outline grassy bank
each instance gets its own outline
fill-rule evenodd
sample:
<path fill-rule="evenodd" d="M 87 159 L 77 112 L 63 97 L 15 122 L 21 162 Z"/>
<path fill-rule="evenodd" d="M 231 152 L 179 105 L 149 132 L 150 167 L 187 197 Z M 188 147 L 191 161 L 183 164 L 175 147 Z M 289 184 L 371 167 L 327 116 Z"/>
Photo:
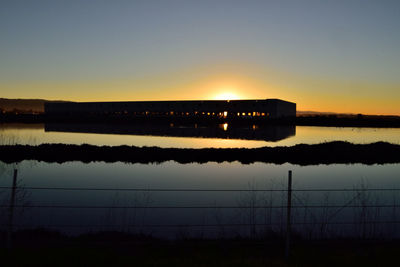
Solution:
<path fill-rule="evenodd" d="M 363 127 L 386 128 L 400 128 L 400 116 L 356 115 L 339 116 L 333 115 L 329 115 L 299 116 L 295 118 L 290 118 L 268 119 L 258 117 L 248 118 L 239 118 L 235 117 L 229 118 L 211 117 L 187 117 L 183 116 L 163 117 L 132 116 L 126 115 L 83 116 L 77 117 L 50 117 L 43 113 L 34 114 L 32 113 L 27 114 L 13 113 L 0 113 L 0 123 L 88 123 L 152 123 L 176 123 L 193 124 L 197 123 L 208 124 L 213 124 L 226 123 L 238 125 L 286 125 L 309 126 L 338 127 Z"/>
<path fill-rule="evenodd" d="M 381 164 L 400 162 L 400 145 L 381 142 L 366 144 L 355 144 L 339 141 L 311 145 L 303 144 L 287 147 L 266 147 L 249 149 L 245 148 L 217 149 L 219 148 L 191 149 L 124 146 L 95 146 L 91 145 L 45 144 L 36 146 L 24 145 L 0 145 L 0 160 L 7 163 L 20 162 L 24 160 L 34 160 L 61 163 L 71 161 L 92 162 L 96 161 L 113 162 L 144 163 L 157 163 L 169 161 L 175 161 L 181 163 L 229 162 L 238 161 L 245 164 L 259 162 L 280 164 L 287 163 L 303 165 L 346 163 Z"/>

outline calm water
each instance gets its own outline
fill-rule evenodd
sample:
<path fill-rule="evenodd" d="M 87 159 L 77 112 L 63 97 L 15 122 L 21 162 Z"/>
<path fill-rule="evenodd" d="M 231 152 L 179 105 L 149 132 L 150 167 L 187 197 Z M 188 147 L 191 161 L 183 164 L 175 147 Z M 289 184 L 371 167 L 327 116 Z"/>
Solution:
<path fill-rule="evenodd" d="M 400 164 L 378 165 L 324 165 L 303 167 L 289 164 L 278 165 L 257 163 L 246 165 L 236 163 L 179 164 L 175 162 L 168 162 L 156 165 L 151 164 L 95 163 L 86 164 L 78 162 L 73 162 L 62 164 L 51 164 L 34 161 L 25 161 L 17 165 L 0 163 L 0 186 L 10 187 L 12 183 L 12 170 L 15 166 L 18 170 L 17 205 L 26 205 L 15 213 L 15 224 L 23 228 L 48 227 L 72 234 L 100 230 L 117 230 L 146 233 L 161 237 L 174 238 L 181 235 L 213 237 L 222 235 L 251 235 L 251 225 L 261 225 L 252 230 L 258 234 L 267 228 L 276 232 L 282 231 L 285 220 L 286 209 L 280 206 L 286 206 L 286 191 L 266 192 L 250 191 L 256 189 L 286 189 L 288 170 L 293 170 L 293 189 L 327 189 L 331 190 L 360 188 L 377 189 L 387 189 L 400 188 Z M 400 214 L 392 205 L 400 203 L 400 191 L 293 191 L 293 205 L 304 207 L 294 209 L 293 221 L 300 224 L 294 226 L 296 230 L 306 235 L 312 234 L 316 237 L 328 235 L 361 235 L 359 223 L 375 221 L 397 221 Z M 391 236 L 397 234 L 397 224 L 372 225 L 364 224 L 369 233 Z M 2 225 L 7 217 L 10 189 L 2 188 L 0 193 L 3 204 Z M 313 205 L 335 205 L 335 208 L 306 208 Z M 247 191 L 184 191 L 189 190 L 251 190 Z M 388 205 L 391 207 L 367 207 L 372 205 Z M 145 189 L 142 191 L 123 191 L 128 189 Z M 82 190 L 64 190 L 67 188 L 81 188 Z M 84 189 L 108 189 L 106 190 L 83 190 Z M 322 225 L 326 228 L 321 234 Z M 53 188 L 65 188 L 60 191 Z M 190 228 L 184 225 L 195 225 Z"/>
<path fill-rule="evenodd" d="M 18 169 L 14 223 L 16 229 L 41 227 L 52 228 L 70 234 L 77 234 L 90 231 L 115 230 L 149 234 L 165 238 L 188 237 L 209 237 L 256 236 L 270 232 L 283 233 L 285 229 L 287 194 L 287 178 L 289 169 L 293 171 L 293 212 L 294 230 L 305 237 L 314 238 L 342 236 L 400 238 L 400 214 L 397 206 L 400 202 L 400 190 L 400 164 L 373 165 L 351 164 L 341 164 L 306 166 L 287 164 L 280 165 L 260 163 L 248 164 L 232 163 L 180 164 L 172 161 L 159 164 L 90 163 L 72 162 L 62 164 L 25 161 L 18 164 L 5 164 L 0 161 L 0 224 L 3 230 L 8 223 L 13 170 Z M 216 128 L 167 126 L 161 130 L 148 127 L 113 128 L 108 125 L 99 125 L 95 127 L 84 125 L 42 125 L 2 124 L 0 128 L 0 139 L 3 144 L 31 144 L 52 143 L 110 145 L 126 145 L 172 147 L 251 147 L 289 145 L 304 143 L 310 144 L 336 140 L 364 143 L 383 141 L 400 144 L 400 129 L 306 127 L 286 128 L 262 128 L 254 127 L 233 129 L 228 125 L 221 125 Z M 366 191 L 358 189 L 392 189 Z"/>
<path fill-rule="evenodd" d="M 274 128 L 265 130 L 265 140 L 248 140 L 250 139 L 256 139 L 264 136 L 263 129 L 254 128 L 246 129 L 245 135 L 228 125 L 220 125 L 217 129 L 198 128 L 193 132 L 188 128 L 172 126 L 164 132 L 157 132 L 149 130 L 141 131 L 141 134 L 101 134 L 77 132 L 66 132 L 69 131 L 88 131 L 88 129 L 54 128 L 50 128 L 51 131 L 45 131 L 45 126 L 42 124 L 29 125 L 25 124 L 0 124 L 0 143 L 11 143 L 28 144 L 35 145 L 45 143 L 87 144 L 100 145 L 112 145 L 156 146 L 163 147 L 192 148 L 215 147 L 221 148 L 240 147 L 245 147 L 249 148 L 267 146 L 290 146 L 302 143 L 312 144 L 337 140 L 347 141 L 355 143 L 368 143 L 380 141 L 384 141 L 397 144 L 400 144 L 400 128 L 355 128 L 323 127 L 312 127 L 298 126 L 292 129 L 288 129 Z M 216 136 L 213 138 L 207 138 L 193 137 L 197 135 L 202 136 Z M 168 136 L 168 134 L 188 136 L 192 137 L 186 137 Z M 135 133 L 140 132 L 140 129 L 134 129 Z M 231 131 L 231 134 L 224 135 L 224 133 Z M 237 139 L 242 136 L 248 139 Z"/>

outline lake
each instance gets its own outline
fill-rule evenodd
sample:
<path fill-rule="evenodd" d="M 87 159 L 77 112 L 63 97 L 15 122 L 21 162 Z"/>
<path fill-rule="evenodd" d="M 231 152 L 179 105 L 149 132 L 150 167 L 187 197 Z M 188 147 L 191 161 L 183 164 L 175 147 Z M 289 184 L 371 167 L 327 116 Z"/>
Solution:
<path fill-rule="evenodd" d="M 167 127 L 154 129 L 148 127 L 141 131 L 145 127 L 139 128 L 131 127 L 127 129 L 123 128 L 119 131 L 115 130 L 115 126 L 111 125 L 77 126 L 62 127 L 58 125 L 45 128 L 45 124 L 0 124 L 0 142 L 8 144 L 25 144 L 36 145 L 44 143 L 52 143 L 106 145 L 112 146 L 121 145 L 168 147 L 183 148 L 202 148 L 206 147 L 223 148 L 237 148 L 241 147 L 250 148 L 269 146 L 291 146 L 302 143 L 313 144 L 338 140 L 356 143 L 370 143 L 380 141 L 384 141 L 400 145 L 400 128 L 371 128 L 333 127 L 281 126 L 259 127 L 255 125 L 251 125 L 246 128 L 242 127 L 233 128 L 226 124 L 218 125 L 214 127 L 196 127 L 196 125 L 185 126 L 169 125 Z M 112 132 L 113 130 L 119 134 L 108 134 L 100 132 Z M 222 138 L 204 138 L 204 136 L 213 136 Z M 268 140 L 254 140 L 263 137 Z"/>
<path fill-rule="evenodd" d="M 190 237 L 207 238 L 244 236 L 249 237 L 285 233 L 288 171 L 293 171 L 292 215 L 293 231 L 306 238 L 353 237 L 364 238 L 399 238 L 400 164 L 371 165 L 355 164 L 340 164 L 301 166 L 290 164 L 267 164 L 263 163 L 243 164 L 237 162 L 181 164 L 171 161 L 160 164 L 136 164 L 93 162 L 88 164 L 80 162 L 69 162 L 61 164 L 35 161 L 24 161 L 17 164 L 7 164 L 0 162 L 0 175 L 1 225 L 5 229 L 8 224 L 14 169 L 18 170 L 13 224 L 15 229 L 49 228 L 73 235 L 94 231 L 113 230 L 147 234 L 169 239 Z M 316 143 L 335 140 L 343 140 L 358 143 L 384 141 L 399 144 L 400 129 L 295 127 L 295 135 L 275 141 L 189 137 L 171 137 L 159 136 L 45 131 L 45 125 L 24 125 L 8 124 L 2 126 L 1 135 L 4 142 L 27 144 L 54 143 L 112 145 L 126 144 L 140 146 L 183 147 L 255 147 L 269 145 L 292 145 L 300 143 Z M 210 132 L 201 131 L 203 135 L 210 135 Z M 283 129 L 284 136 L 289 132 Z"/>

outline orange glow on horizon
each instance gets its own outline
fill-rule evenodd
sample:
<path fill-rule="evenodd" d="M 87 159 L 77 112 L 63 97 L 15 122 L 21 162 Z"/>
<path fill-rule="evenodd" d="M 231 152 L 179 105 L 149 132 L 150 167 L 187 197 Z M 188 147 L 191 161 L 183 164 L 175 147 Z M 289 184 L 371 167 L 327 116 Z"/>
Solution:
<path fill-rule="evenodd" d="M 236 100 L 241 99 L 241 97 L 235 93 L 231 91 L 227 91 L 220 93 L 212 98 L 215 100 Z"/>
<path fill-rule="evenodd" d="M 368 115 L 400 115 L 398 100 L 400 96 L 400 91 L 397 84 L 389 84 L 356 82 L 346 82 L 324 79 L 299 77 L 288 74 L 276 74 L 271 71 L 263 76 L 254 77 L 233 73 L 232 75 L 216 73 L 201 77 L 190 74 L 195 71 L 188 71 L 183 73 L 160 76 L 153 75 L 148 78 L 136 79 L 120 78 L 99 80 L 36 81 L 0 82 L 1 97 L 8 98 L 60 100 L 84 102 L 99 101 L 155 101 L 178 100 L 225 100 L 248 99 L 265 99 L 276 98 L 297 103 L 297 111 L 306 111 L 363 114 Z M 385 88 L 390 93 L 383 94 L 381 88 Z M 362 95 L 356 92 L 364 92 Z"/>

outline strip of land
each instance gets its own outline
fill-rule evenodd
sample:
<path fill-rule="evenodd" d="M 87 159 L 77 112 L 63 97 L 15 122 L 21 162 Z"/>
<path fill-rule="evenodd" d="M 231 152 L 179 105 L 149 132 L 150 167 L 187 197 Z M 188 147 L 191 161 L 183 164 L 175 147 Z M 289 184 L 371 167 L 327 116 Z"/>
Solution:
<path fill-rule="evenodd" d="M 382 142 L 367 144 L 355 144 L 339 141 L 310 145 L 303 144 L 287 147 L 266 147 L 249 149 L 245 148 L 239 148 L 221 149 L 215 148 L 193 149 L 146 147 L 124 146 L 107 146 L 54 144 L 42 144 L 37 146 L 25 145 L 0 145 L 0 161 L 7 163 L 14 163 L 26 160 L 34 160 L 52 163 L 62 163 L 72 161 L 79 161 L 87 163 L 101 161 L 105 162 L 148 163 L 160 163 L 168 161 L 173 161 L 184 164 L 189 163 L 228 162 L 237 161 L 244 164 L 259 162 L 279 164 L 289 163 L 300 165 L 334 164 L 345 163 L 379 164 L 400 163 L 400 145 Z"/>
<path fill-rule="evenodd" d="M 127 124 L 136 123 L 178 123 L 193 124 L 197 123 L 210 124 L 217 124 L 222 123 L 252 125 L 285 125 L 308 126 L 344 127 L 363 127 L 386 128 L 400 128 L 400 116 L 350 116 L 346 117 L 330 116 L 302 116 L 294 118 L 270 119 L 266 120 L 262 118 L 243 119 L 225 118 L 187 118 L 183 117 L 157 118 L 118 116 L 82 117 L 54 118 L 49 118 L 44 114 L 12 114 L 0 112 L 0 123 L 108 123 L 123 123 Z"/>

